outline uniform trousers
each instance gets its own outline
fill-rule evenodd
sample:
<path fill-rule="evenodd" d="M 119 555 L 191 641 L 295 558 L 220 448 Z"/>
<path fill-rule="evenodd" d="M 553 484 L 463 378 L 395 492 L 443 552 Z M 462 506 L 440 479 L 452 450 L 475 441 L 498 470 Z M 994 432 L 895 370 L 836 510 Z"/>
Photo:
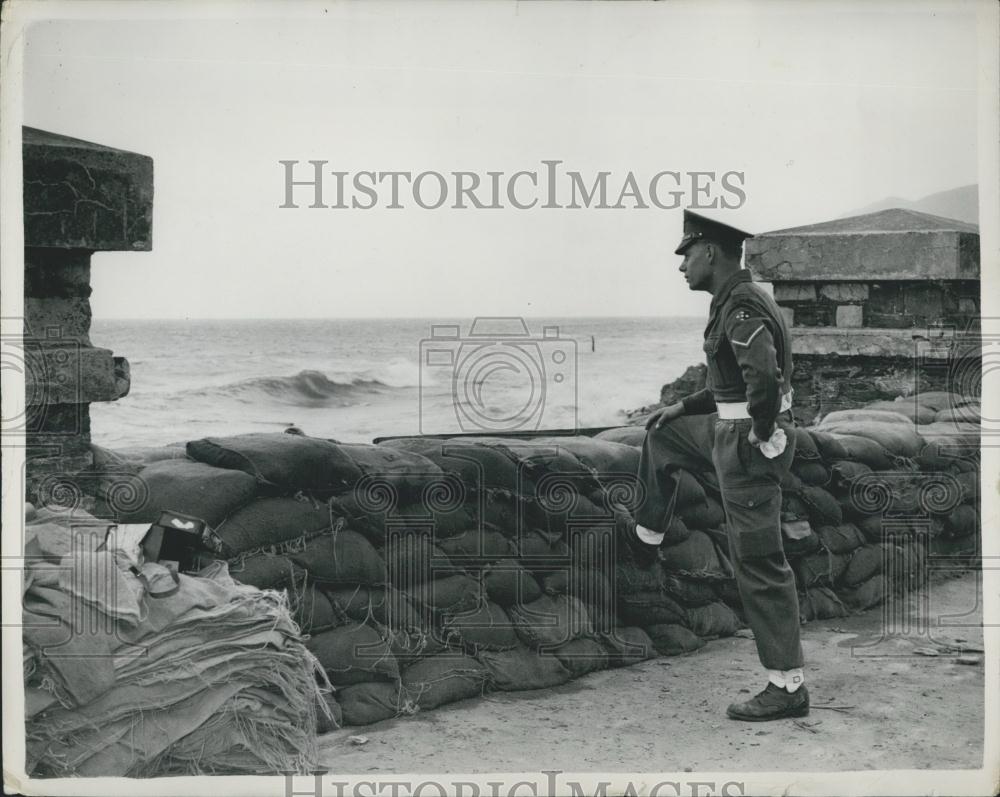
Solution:
<path fill-rule="evenodd" d="M 788 472 L 794 454 L 795 440 L 790 412 L 780 415 L 776 424 L 785 430 L 787 442 L 784 452 L 771 460 L 747 440 L 751 419 L 720 420 L 717 413 L 683 416 L 648 431 L 643 446 L 638 475 L 646 494 L 635 514 L 636 522 L 655 532 L 665 532 L 672 520 L 676 495 L 676 471 L 680 468 L 697 471 L 715 470 L 726 515 L 730 556 L 745 616 L 753 632 L 760 661 L 766 669 L 787 670 L 803 667 L 798 600 L 794 577 L 783 550 L 780 521 L 781 503 L 781 482 Z"/>

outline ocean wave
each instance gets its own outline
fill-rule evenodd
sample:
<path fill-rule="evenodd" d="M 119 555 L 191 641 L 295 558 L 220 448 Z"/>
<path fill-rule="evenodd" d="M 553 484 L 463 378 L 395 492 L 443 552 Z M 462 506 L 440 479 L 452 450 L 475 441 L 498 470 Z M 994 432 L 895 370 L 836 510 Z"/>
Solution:
<path fill-rule="evenodd" d="M 373 396 L 389 393 L 403 389 L 386 384 L 380 380 L 356 378 L 349 382 L 334 381 L 321 372 L 313 370 L 304 370 L 291 376 L 271 377 L 256 377 L 220 386 L 191 391 L 188 395 L 226 397 L 247 403 L 267 399 L 291 406 L 316 407 L 347 406 L 371 402 Z"/>

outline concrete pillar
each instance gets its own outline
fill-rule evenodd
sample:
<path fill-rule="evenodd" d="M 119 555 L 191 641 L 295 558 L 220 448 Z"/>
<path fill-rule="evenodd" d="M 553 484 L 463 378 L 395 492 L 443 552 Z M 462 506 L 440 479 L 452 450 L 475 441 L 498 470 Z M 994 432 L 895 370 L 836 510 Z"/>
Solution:
<path fill-rule="evenodd" d="M 23 327 L 26 392 L 27 491 L 30 500 L 46 500 L 46 492 L 92 466 L 89 403 L 116 400 L 128 394 L 130 378 L 127 360 L 91 343 L 90 270 L 94 251 L 148 251 L 152 246 L 153 163 L 150 157 L 27 127 L 23 129 L 25 287 Z"/>

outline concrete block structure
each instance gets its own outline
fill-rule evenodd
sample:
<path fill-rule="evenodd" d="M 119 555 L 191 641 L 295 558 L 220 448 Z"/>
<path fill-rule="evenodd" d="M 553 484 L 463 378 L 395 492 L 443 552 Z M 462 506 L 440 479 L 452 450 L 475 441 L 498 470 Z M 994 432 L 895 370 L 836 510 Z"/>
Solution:
<path fill-rule="evenodd" d="M 92 466 L 89 403 L 115 400 L 128 394 L 131 379 L 127 360 L 91 343 L 90 271 L 92 254 L 102 251 L 146 251 L 152 248 L 153 159 L 142 155 L 27 127 L 23 131 L 24 227 L 25 260 L 23 342 L 26 401 L 27 489 L 30 500 L 47 500 L 44 494 L 73 485 L 73 475 Z"/>
<path fill-rule="evenodd" d="M 945 389 L 978 396 L 979 382 L 974 379 L 980 317 L 979 228 L 963 222 L 902 209 L 891 209 L 864 215 L 760 234 L 746 242 L 746 264 L 758 281 L 773 283 L 774 298 L 792 327 L 795 366 L 796 414 L 805 422 L 832 410 L 855 406 L 862 402 L 908 395 L 918 390 Z"/>

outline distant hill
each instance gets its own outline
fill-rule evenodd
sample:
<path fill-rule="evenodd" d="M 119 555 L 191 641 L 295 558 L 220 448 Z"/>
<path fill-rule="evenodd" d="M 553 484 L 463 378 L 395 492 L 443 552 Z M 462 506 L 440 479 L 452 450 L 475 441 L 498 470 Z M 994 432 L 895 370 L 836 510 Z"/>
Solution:
<path fill-rule="evenodd" d="M 978 185 L 973 184 L 935 193 L 917 200 L 909 200 L 897 197 L 890 197 L 844 214 L 841 218 L 855 216 L 893 208 L 902 208 L 958 220 L 978 225 Z"/>

